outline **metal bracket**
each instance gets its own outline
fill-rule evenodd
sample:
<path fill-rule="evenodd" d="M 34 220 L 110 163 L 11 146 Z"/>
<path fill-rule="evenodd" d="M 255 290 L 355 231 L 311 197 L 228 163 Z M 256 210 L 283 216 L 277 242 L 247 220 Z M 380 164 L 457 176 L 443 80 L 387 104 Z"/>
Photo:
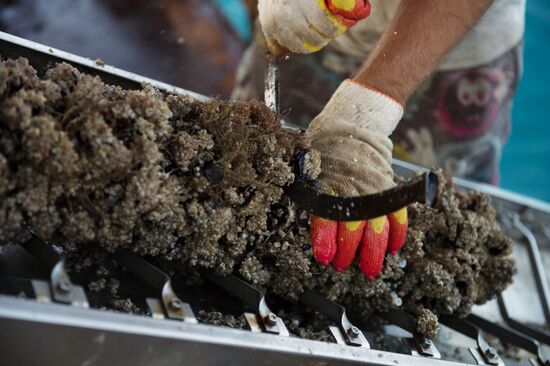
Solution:
<path fill-rule="evenodd" d="M 516 330 L 488 320 L 475 314 L 471 314 L 465 319 L 468 321 L 487 332 L 497 337 L 502 341 L 523 349 L 537 356 L 536 360 L 531 360 L 531 363 L 535 365 L 550 366 L 550 358 L 546 355 L 539 342 Z"/>
<path fill-rule="evenodd" d="M 36 301 L 40 303 L 52 303 L 53 299 L 52 298 L 52 294 L 50 289 L 50 285 L 48 282 L 39 280 L 31 280 L 31 284 L 34 294 Z"/>
<path fill-rule="evenodd" d="M 486 365 L 503 366 L 504 364 L 497 351 L 485 339 L 482 331 L 475 325 L 468 321 L 454 317 L 444 316 L 440 316 L 441 323 L 454 330 L 465 335 L 466 336 L 475 340 L 477 344 L 477 348 L 469 348 L 469 351 L 476 360 L 479 365 Z"/>
<path fill-rule="evenodd" d="M 182 301 L 175 293 L 172 287 L 170 277 L 161 270 L 144 259 L 125 251 L 113 254 L 113 259 L 135 275 L 150 285 L 158 291 L 163 311 L 168 318 L 177 320 L 181 320 L 187 323 L 197 324 L 198 322 L 189 304 Z M 160 318 L 162 313 L 159 309 L 158 303 L 156 303 L 157 299 L 147 299 L 147 302 L 155 318 Z"/>
<path fill-rule="evenodd" d="M 410 354 L 414 356 L 434 358 L 435 359 L 440 359 L 441 355 L 431 340 L 426 338 L 419 338 L 403 337 L 402 339 Z"/>
<path fill-rule="evenodd" d="M 346 309 L 342 306 L 329 300 L 325 297 L 311 290 L 306 289 L 299 299 L 299 301 L 314 308 L 325 315 L 330 319 L 338 324 L 336 327 L 332 326 L 329 328 L 338 344 L 344 340 L 344 344 L 366 348 L 370 348 L 370 345 L 368 341 L 361 330 L 352 324 L 349 320 L 346 313 Z"/>
<path fill-rule="evenodd" d="M 280 336 L 289 337 L 290 335 L 283 321 L 271 310 L 267 304 L 264 293 L 246 282 L 233 275 L 222 277 L 218 276 L 211 272 L 203 272 L 204 277 L 240 299 L 252 310 L 254 310 L 254 314 L 245 313 L 245 316 L 250 326 L 252 331 L 262 331 L 269 333 L 276 334 Z"/>
<path fill-rule="evenodd" d="M 162 301 L 158 299 L 154 298 L 146 298 L 146 302 L 148 307 L 151 312 L 151 316 L 152 318 L 162 320 L 160 319 L 165 319 L 165 313 L 166 315 L 165 307 Z"/>
<path fill-rule="evenodd" d="M 488 354 L 484 353 L 481 353 L 478 348 L 469 347 L 468 349 L 470 353 L 474 358 L 475 359 L 477 364 L 480 365 L 494 365 L 494 363 L 490 363 L 486 360 L 490 359 L 496 355 L 496 357 L 499 357 L 497 352 L 494 348 L 490 347 L 488 351 L 489 352 Z M 502 362 L 500 362 L 496 365 L 501 365 L 503 366 L 505 364 Z"/>
<path fill-rule="evenodd" d="M 527 240 L 528 244 L 529 255 L 534 272 L 537 288 L 547 323 L 550 323 L 550 289 L 547 281 L 543 263 L 542 260 L 541 255 L 537 241 L 533 233 L 520 219 L 519 214 L 515 213 L 513 215 L 513 222 L 516 229 L 522 233 Z"/>
<path fill-rule="evenodd" d="M 50 245 L 40 239 L 33 234 L 32 238 L 26 242 L 20 245 L 42 264 L 48 268 L 50 275 L 50 284 L 51 297 L 54 301 L 81 307 L 88 308 L 89 306 L 84 289 L 77 285 L 73 284 L 65 269 L 65 259 Z"/>
<path fill-rule="evenodd" d="M 400 310 L 394 309 L 383 314 L 384 319 L 391 323 L 412 334 L 412 338 L 404 337 L 403 340 L 411 355 L 427 357 L 437 359 L 441 359 L 441 354 L 430 339 L 420 336 L 416 331 L 416 319 L 409 314 Z"/>

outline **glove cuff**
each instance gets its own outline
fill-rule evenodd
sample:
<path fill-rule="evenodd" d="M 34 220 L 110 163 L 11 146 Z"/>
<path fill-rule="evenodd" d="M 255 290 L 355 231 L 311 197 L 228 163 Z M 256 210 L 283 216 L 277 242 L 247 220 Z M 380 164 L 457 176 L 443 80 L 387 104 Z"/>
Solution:
<path fill-rule="evenodd" d="M 329 101 L 321 113 L 328 116 L 338 116 L 338 119 L 344 121 L 357 127 L 388 136 L 393 132 L 403 115 L 403 106 L 391 97 L 373 88 L 361 83 L 349 79 L 342 82 Z M 330 122 L 331 118 L 323 119 Z"/>

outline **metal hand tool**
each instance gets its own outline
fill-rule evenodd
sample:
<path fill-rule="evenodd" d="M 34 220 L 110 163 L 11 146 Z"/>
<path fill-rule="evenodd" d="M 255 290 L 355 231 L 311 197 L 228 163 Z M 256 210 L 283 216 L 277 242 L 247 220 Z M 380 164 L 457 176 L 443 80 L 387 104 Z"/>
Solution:
<path fill-rule="evenodd" d="M 303 172 L 303 159 L 307 152 L 305 151 L 298 154 L 295 172 L 295 182 L 285 189 L 285 193 L 302 209 L 317 216 L 338 221 L 351 221 L 371 219 L 394 212 L 412 203 L 418 202 L 424 204 L 429 205 L 434 201 L 437 191 L 438 180 L 436 175 L 430 172 L 425 173 L 404 184 L 400 185 L 395 188 L 371 195 L 355 197 L 337 197 L 320 192 L 315 186 L 315 182 L 310 182 Z M 268 52 L 266 73 L 264 100 L 267 106 L 276 113 L 280 113 L 280 75 L 279 62 L 276 55 Z"/>

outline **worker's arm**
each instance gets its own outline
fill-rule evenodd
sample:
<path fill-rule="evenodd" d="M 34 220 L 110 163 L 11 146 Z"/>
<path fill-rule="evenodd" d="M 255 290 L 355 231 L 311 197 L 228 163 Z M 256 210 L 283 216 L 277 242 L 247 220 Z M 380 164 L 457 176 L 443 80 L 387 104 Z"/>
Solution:
<path fill-rule="evenodd" d="M 394 187 L 393 172 L 391 167 L 392 145 L 389 137 L 403 116 L 403 105 L 415 88 L 429 73 L 433 71 L 446 55 L 475 23 L 493 1 L 487 0 L 442 1 L 438 0 L 402 0 L 397 15 L 389 26 L 377 47 L 353 80 L 344 81 L 320 114 L 312 122 L 307 132 L 313 148 L 321 153 L 322 162 L 321 187 L 325 192 L 340 196 L 352 196 L 376 193 Z M 330 263 L 338 270 L 343 270 L 352 264 L 358 252 L 359 266 L 368 278 L 373 278 L 381 272 L 386 252 L 397 253 L 405 242 L 408 223 L 407 210 L 403 209 L 380 218 L 361 222 L 338 222 L 312 217 L 311 229 L 312 245 L 317 260 L 326 265 Z"/>
<path fill-rule="evenodd" d="M 402 0 L 396 16 L 388 27 L 377 46 L 354 79 L 364 84 L 381 91 L 397 100 L 400 104 L 404 104 L 416 87 L 427 75 L 433 71 L 442 60 L 464 36 L 469 29 L 477 22 L 494 0 L 470 0 L 452 1 L 430 0 Z"/>

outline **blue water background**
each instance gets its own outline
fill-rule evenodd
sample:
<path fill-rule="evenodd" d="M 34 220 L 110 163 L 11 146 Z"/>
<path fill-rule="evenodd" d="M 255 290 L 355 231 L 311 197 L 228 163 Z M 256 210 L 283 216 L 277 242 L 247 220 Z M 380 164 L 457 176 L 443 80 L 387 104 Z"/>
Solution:
<path fill-rule="evenodd" d="M 243 42 L 248 42 L 251 40 L 252 32 L 252 28 L 249 19 L 249 12 L 243 0 L 212 0 L 212 2 L 219 10 Z"/>
<path fill-rule="evenodd" d="M 501 171 L 501 186 L 507 189 L 550 202 L 550 49 L 550 0 L 527 0 L 525 47 L 524 75 L 517 94 L 513 111 L 513 118 L 512 135 L 504 150 Z M 246 41 L 250 39 L 250 26 L 246 10 L 243 6 L 242 0 L 215 0 L 222 12 L 238 34 Z"/>
<path fill-rule="evenodd" d="M 550 202 L 550 0 L 528 0 L 527 4 L 524 64 L 524 74 L 515 101 L 513 112 L 513 122 L 511 139 L 504 149 L 502 167 L 502 179 L 501 184 L 504 188 Z"/>

